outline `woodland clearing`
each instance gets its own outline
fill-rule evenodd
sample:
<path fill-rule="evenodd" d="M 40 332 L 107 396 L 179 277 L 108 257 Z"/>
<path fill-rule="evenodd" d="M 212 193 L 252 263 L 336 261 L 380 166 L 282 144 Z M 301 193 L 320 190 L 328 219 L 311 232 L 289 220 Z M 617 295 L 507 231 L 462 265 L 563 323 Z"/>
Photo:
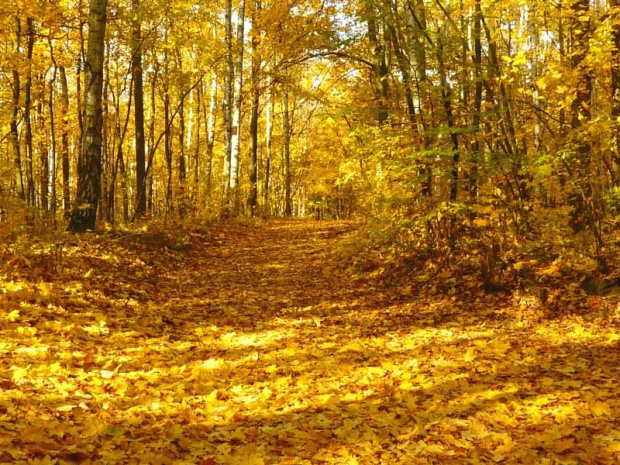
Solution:
<path fill-rule="evenodd" d="M 233 222 L 185 232 L 181 240 L 165 233 L 67 235 L 61 244 L 36 243 L 28 256 L 15 258 L 4 267 L 0 308 L 0 463 L 56 464 L 121 463 L 170 464 L 314 464 L 617 463 L 620 459 L 620 378 L 619 320 L 608 297 L 587 296 L 577 289 L 571 298 L 580 301 L 574 311 L 551 315 L 542 305 L 504 293 L 484 294 L 478 281 L 455 275 L 413 276 L 405 283 L 380 286 L 341 264 L 337 244 L 353 230 L 350 222 L 272 221 L 243 224 Z"/>

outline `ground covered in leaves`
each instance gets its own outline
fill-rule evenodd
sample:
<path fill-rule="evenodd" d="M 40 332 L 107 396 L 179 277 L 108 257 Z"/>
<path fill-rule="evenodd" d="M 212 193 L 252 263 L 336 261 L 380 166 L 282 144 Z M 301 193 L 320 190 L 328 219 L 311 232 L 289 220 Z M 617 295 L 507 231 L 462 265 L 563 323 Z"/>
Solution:
<path fill-rule="evenodd" d="M 0 463 L 64 464 L 83 463 L 205 464 L 470 464 L 480 463 L 603 464 L 620 462 L 620 325 L 615 312 L 602 311 L 601 297 L 583 297 L 582 311 L 552 313 L 526 296 L 484 295 L 477 280 L 453 275 L 418 276 L 391 287 L 373 285 L 373 280 L 362 280 L 338 261 L 337 244 L 352 228 L 343 222 L 281 222 L 249 225 L 229 224 L 169 236 L 165 233 L 89 234 L 34 245 L 30 254 L 6 259 L 0 289 Z"/>

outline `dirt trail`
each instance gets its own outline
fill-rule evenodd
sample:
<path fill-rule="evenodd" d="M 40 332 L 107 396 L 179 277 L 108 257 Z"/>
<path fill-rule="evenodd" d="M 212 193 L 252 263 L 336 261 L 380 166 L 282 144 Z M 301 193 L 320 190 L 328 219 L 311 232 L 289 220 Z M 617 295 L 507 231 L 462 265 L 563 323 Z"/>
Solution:
<path fill-rule="evenodd" d="M 506 306 L 506 300 L 450 294 L 418 294 L 419 287 L 378 290 L 361 285 L 336 264 L 336 241 L 351 229 L 346 223 L 279 221 L 249 226 L 230 223 L 187 234 L 182 244 L 170 244 L 165 235 L 73 238 L 61 263 L 33 262 L 11 281 L 4 280 L 0 312 L 0 463 L 250 464 L 617 463 L 620 458 L 620 380 L 617 322 L 606 324 L 578 317 L 559 321 L 549 320 L 535 310 Z"/>

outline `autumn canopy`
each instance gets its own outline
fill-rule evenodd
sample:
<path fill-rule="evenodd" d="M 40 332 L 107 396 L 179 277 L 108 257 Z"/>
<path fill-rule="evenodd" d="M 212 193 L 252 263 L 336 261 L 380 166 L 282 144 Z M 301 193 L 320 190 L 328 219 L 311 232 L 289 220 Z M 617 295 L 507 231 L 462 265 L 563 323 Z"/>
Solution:
<path fill-rule="evenodd" d="M 0 9 L 0 463 L 293 464 L 619 463 L 620 459 L 619 324 L 620 258 L 620 2 L 611 0 L 4 0 Z"/>

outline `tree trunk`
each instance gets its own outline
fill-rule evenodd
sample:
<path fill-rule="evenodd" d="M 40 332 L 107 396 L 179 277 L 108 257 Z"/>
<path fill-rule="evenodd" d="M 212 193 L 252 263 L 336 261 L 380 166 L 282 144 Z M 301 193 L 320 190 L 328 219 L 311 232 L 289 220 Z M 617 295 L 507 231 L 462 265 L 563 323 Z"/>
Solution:
<path fill-rule="evenodd" d="M 179 186 L 178 195 L 179 215 L 182 219 L 186 213 L 186 187 L 187 169 L 185 143 L 186 124 L 185 121 L 185 80 L 183 74 L 183 64 L 179 49 L 176 50 L 177 68 L 180 74 L 178 87 L 179 95 L 179 134 L 179 158 L 178 171 Z"/>
<path fill-rule="evenodd" d="M 389 114 L 388 105 L 389 94 L 388 71 L 385 55 L 385 46 L 379 41 L 376 20 L 376 14 L 372 0 L 365 0 L 365 17 L 367 24 L 367 30 L 369 42 L 372 54 L 372 59 L 374 74 L 374 84 L 377 102 L 377 120 L 380 125 L 384 124 L 388 118 Z"/>
<path fill-rule="evenodd" d="M 72 214 L 69 226 L 70 232 L 83 232 L 89 229 L 94 229 L 96 222 L 96 216 L 101 187 L 102 116 L 102 94 L 107 0 L 90 0 L 88 48 L 85 65 L 84 131 L 81 153 L 78 162 L 78 183 L 76 201 Z"/>
<path fill-rule="evenodd" d="M 242 97 L 241 93 L 243 82 L 243 62 L 244 46 L 245 0 L 239 0 L 237 15 L 237 27 L 236 58 L 234 76 L 234 102 L 232 116 L 232 134 L 231 147 L 229 189 L 229 197 L 228 202 L 233 204 L 233 212 L 235 216 L 239 213 L 239 190 L 238 186 L 239 168 L 239 158 L 241 142 L 241 117 Z"/>
<path fill-rule="evenodd" d="M 48 105 L 50 124 L 50 141 L 51 145 L 50 149 L 51 173 L 50 179 L 51 209 L 54 226 L 56 228 L 57 196 L 57 192 L 56 188 L 57 180 L 57 151 L 56 128 L 55 114 L 54 91 L 56 84 L 56 79 L 58 75 L 58 67 L 53 56 L 53 51 L 50 40 L 50 51 L 54 65 L 54 69 L 52 79 L 50 83 Z"/>
<path fill-rule="evenodd" d="M 26 56 L 28 69 L 26 79 L 24 93 L 25 93 L 24 114 L 25 129 L 26 169 L 27 186 L 26 189 L 26 200 L 29 205 L 35 205 L 35 188 L 34 179 L 33 156 L 33 143 L 31 115 L 32 97 L 32 59 L 34 44 L 34 27 L 32 18 L 27 18 L 27 43 Z"/>
<path fill-rule="evenodd" d="M 194 158 L 193 162 L 194 174 L 194 183 L 192 199 L 193 208 L 196 209 L 198 206 L 200 179 L 200 163 L 201 140 L 202 108 L 202 100 L 203 84 L 201 83 L 196 89 L 196 102 L 195 106 L 196 118 L 196 131 L 195 129 L 196 137 L 195 136 L 196 143 L 194 150 Z"/>
<path fill-rule="evenodd" d="M 207 124 L 207 194 L 207 199 L 210 200 L 212 188 L 213 168 L 213 156 L 215 137 L 216 116 L 217 102 L 217 74 L 213 71 L 210 87 L 210 91 L 208 113 L 206 120 Z"/>
<path fill-rule="evenodd" d="M 592 193 L 590 173 L 591 146 L 587 134 L 582 134 L 582 125 L 590 121 L 591 113 L 590 109 L 593 86 L 593 81 L 591 72 L 587 65 L 583 63 L 588 51 L 588 43 L 591 32 L 591 25 L 589 17 L 589 0 L 573 0 L 570 6 L 572 39 L 570 64 L 573 71 L 577 73 L 579 79 L 576 88 L 576 93 L 571 105 L 571 123 L 573 144 L 576 158 L 572 170 L 572 176 L 576 182 L 578 190 L 569 194 L 569 203 L 573 209 L 570 220 L 572 229 L 577 232 L 587 227 L 594 219 L 592 211 L 588 211 L 588 205 L 591 200 Z"/>
<path fill-rule="evenodd" d="M 129 209 L 129 196 L 128 187 L 127 176 L 123 153 L 122 148 L 122 142 L 120 142 L 118 154 L 119 166 L 121 177 L 121 189 L 122 193 L 123 213 L 123 219 L 125 223 L 129 222 L 130 218 Z"/>
<path fill-rule="evenodd" d="M 614 151 L 615 186 L 620 185 L 620 22 L 620 0 L 609 0 L 610 13 L 612 18 L 612 43 L 613 47 L 611 73 L 611 83 L 612 105 L 611 112 L 613 129 Z"/>
<path fill-rule="evenodd" d="M 156 148 L 155 133 L 156 115 L 157 117 L 156 108 L 157 79 L 159 72 L 159 64 L 155 60 L 155 69 L 151 81 L 150 104 L 150 114 L 148 144 L 148 164 L 146 168 L 146 183 L 143 188 L 145 192 L 147 205 L 147 210 L 152 216 L 154 213 L 153 172 L 154 156 Z"/>
<path fill-rule="evenodd" d="M 132 39 L 131 43 L 132 59 L 132 70 L 134 86 L 134 111 L 136 155 L 136 218 L 139 218 L 146 213 L 146 194 L 145 190 L 146 174 L 145 133 L 144 126 L 144 102 L 143 79 L 142 56 L 141 19 L 139 0 L 132 0 L 133 19 L 132 26 Z"/>
<path fill-rule="evenodd" d="M 37 96 L 38 101 L 37 106 L 37 120 L 39 133 L 41 136 L 38 142 L 38 152 L 40 163 L 40 183 L 39 188 L 41 209 L 46 214 L 49 210 L 49 188 L 50 170 L 48 140 L 46 128 L 45 109 L 44 103 L 46 99 L 45 84 L 45 78 L 41 75 L 37 77 L 39 82 Z"/>
<path fill-rule="evenodd" d="M 263 198 L 263 211 L 265 216 L 270 216 L 270 202 L 269 204 L 270 192 L 271 162 L 272 156 L 272 140 L 273 114 L 272 87 L 273 83 L 269 83 L 267 87 L 265 125 L 265 145 L 266 153 Z"/>
<path fill-rule="evenodd" d="M 252 24 L 253 35 L 252 42 L 252 73 L 251 77 L 252 87 L 252 102 L 250 126 L 251 148 L 250 194 L 248 200 L 249 211 L 251 216 L 255 216 L 256 210 L 258 206 L 258 127 L 259 113 L 260 91 L 260 80 L 259 76 L 261 60 L 260 49 L 260 31 L 257 24 L 257 16 L 261 8 L 261 4 L 260 0 L 255 0 L 253 13 Z"/>
<path fill-rule="evenodd" d="M 474 81 L 473 124 L 474 140 L 472 144 L 471 163 L 469 179 L 469 187 L 470 199 L 474 204 L 477 200 L 479 190 L 478 185 L 480 153 L 481 150 L 479 138 L 479 133 L 482 120 L 481 115 L 483 83 L 482 80 L 482 56 L 481 33 L 481 22 L 482 18 L 481 5 L 481 0 L 476 0 L 474 8 L 473 41 L 473 49 Z"/>
<path fill-rule="evenodd" d="M 235 69 L 234 61 L 233 48 L 232 19 L 232 0 L 226 0 L 225 25 L 225 33 L 226 53 L 227 71 L 225 77 L 224 116 L 225 136 L 224 140 L 225 144 L 224 163 L 224 177 L 225 181 L 224 188 L 224 203 L 222 216 L 226 217 L 230 215 L 230 195 L 231 163 L 233 140 L 233 125 L 232 120 L 233 98 L 233 85 Z"/>
<path fill-rule="evenodd" d="M 448 81 L 444 64 L 445 55 L 443 42 L 441 37 L 438 37 L 437 52 L 437 57 L 441 88 L 441 97 L 445 113 L 451 141 L 452 155 L 452 162 L 450 186 L 450 201 L 455 202 L 458 197 L 458 185 L 459 177 L 458 172 L 460 160 L 459 144 L 458 133 L 454 130 L 456 125 L 452 105 L 452 89 Z"/>
<path fill-rule="evenodd" d="M 431 145 L 431 141 L 428 134 L 427 121 L 423 107 L 427 106 L 428 90 L 427 55 L 425 46 L 427 31 L 426 9 L 423 0 L 416 0 L 414 4 L 409 0 L 406 3 L 407 13 L 407 30 L 411 38 L 410 40 L 408 58 L 415 76 L 416 90 L 415 97 L 413 103 L 414 109 L 417 113 L 416 123 L 418 127 L 417 131 L 422 137 L 423 147 L 427 151 Z M 419 171 L 422 182 L 421 192 L 423 196 L 430 197 L 432 193 L 432 171 L 430 163 L 426 163 L 424 167 Z M 402 57 L 406 60 L 408 55 Z"/>
<path fill-rule="evenodd" d="M 63 208 L 66 216 L 68 216 L 71 209 L 70 182 L 70 169 L 69 146 L 69 99 L 67 77 L 65 67 L 59 67 L 61 90 L 61 114 L 62 118 L 61 133 L 61 147 L 63 191 Z"/>
<path fill-rule="evenodd" d="M 10 127 L 10 136 L 12 144 L 16 181 L 16 189 L 17 197 L 21 200 L 25 200 L 25 194 L 24 177 L 22 165 L 19 136 L 18 127 L 18 117 L 20 98 L 20 75 L 16 66 L 12 71 L 13 82 L 12 103 L 12 111 Z M 17 15 L 15 18 L 15 32 L 14 45 L 15 61 L 20 53 L 21 29 L 21 21 Z"/>
<path fill-rule="evenodd" d="M 284 214 L 287 218 L 292 216 L 292 195 L 291 184 L 292 182 L 290 156 L 291 127 L 290 123 L 289 100 L 289 96 L 288 83 L 285 83 L 283 91 L 283 116 L 284 148 L 285 176 L 285 207 Z"/>
<path fill-rule="evenodd" d="M 164 143 L 164 148 L 167 172 L 166 195 L 166 214 L 170 214 L 172 210 L 172 181 L 173 177 L 172 158 L 172 145 L 171 130 L 170 107 L 170 101 L 168 89 L 168 85 L 166 83 L 164 91 L 164 122 L 165 126 Z"/>

